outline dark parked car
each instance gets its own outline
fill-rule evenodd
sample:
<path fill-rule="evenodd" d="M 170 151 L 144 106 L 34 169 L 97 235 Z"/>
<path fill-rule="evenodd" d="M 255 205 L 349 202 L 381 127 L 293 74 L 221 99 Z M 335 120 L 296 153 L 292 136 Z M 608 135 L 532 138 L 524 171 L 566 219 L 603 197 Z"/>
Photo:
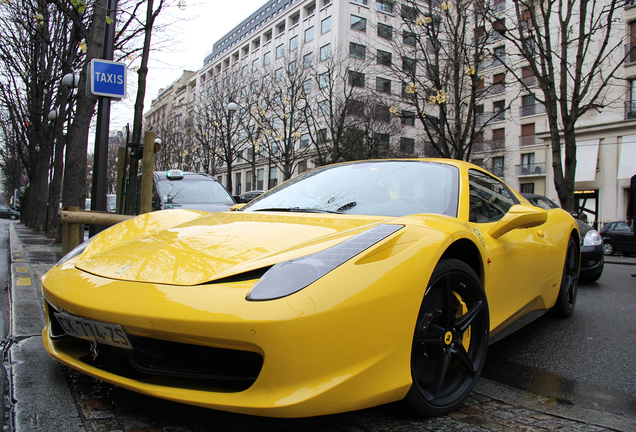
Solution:
<path fill-rule="evenodd" d="M 579 274 L 581 279 L 589 281 L 595 281 L 599 279 L 602 274 L 604 266 L 604 238 L 590 225 L 580 220 L 575 218 L 579 227 L 581 239 L 581 266 Z M 541 208 L 546 209 L 560 208 L 556 203 L 544 196 L 535 194 L 522 193 L 523 196 L 534 205 Z"/>
<path fill-rule="evenodd" d="M 247 203 L 251 201 L 259 196 L 265 192 L 266 191 L 260 190 L 254 190 L 246 192 L 245 192 L 236 197 L 235 198 L 236 202 L 239 203 Z"/>
<path fill-rule="evenodd" d="M 601 228 L 600 233 L 604 242 L 604 251 L 605 255 L 613 255 L 617 252 L 621 253 L 626 256 L 632 254 L 636 254 L 636 238 L 634 235 L 634 224 L 630 228 L 625 221 L 614 221 L 606 224 Z"/>
<path fill-rule="evenodd" d="M 19 219 L 21 214 L 17 211 L 5 205 L 0 205 L 0 218 L 7 218 L 13 220 Z"/>
<path fill-rule="evenodd" d="M 237 203 L 223 186 L 211 175 L 173 170 L 169 171 L 159 171 L 154 173 L 152 205 L 153 210 L 171 209 L 175 208 L 201 210 L 212 212 L 225 211 Z"/>

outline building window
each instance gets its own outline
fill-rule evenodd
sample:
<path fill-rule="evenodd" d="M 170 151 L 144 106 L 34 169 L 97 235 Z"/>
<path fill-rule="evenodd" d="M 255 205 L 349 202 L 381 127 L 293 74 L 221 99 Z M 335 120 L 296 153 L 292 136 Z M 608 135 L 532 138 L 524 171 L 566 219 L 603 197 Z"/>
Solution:
<path fill-rule="evenodd" d="M 403 110 L 401 114 L 401 123 L 404 125 L 411 126 L 415 126 L 415 113 L 416 112 Z"/>
<path fill-rule="evenodd" d="M 263 59 L 263 64 L 265 65 L 269 65 L 271 62 L 271 52 L 269 51 L 265 53 Z"/>
<path fill-rule="evenodd" d="M 401 8 L 401 14 L 402 18 L 408 21 L 416 21 L 418 14 L 417 10 L 411 7 L 405 6 L 403 5 Z"/>
<path fill-rule="evenodd" d="M 392 66 L 392 54 L 393 53 L 380 50 L 377 50 L 377 64 L 388 66 Z"/>
<path fill-rule="evenodd" d="M 253 93 L 257 93 L 258 91 L 258 81 L 253 81 L 251 84 L 251 92 Z"/>
<path fill-rule="evenodd" d="M 364 87 L 365 85 L 365 74 L 363 73 L 358 72 L 349 70 L 348 74 L 349 76 L 349 82 L 350 86 L 355 87 Z"/>
<path fill-rule="evenodd" d="M 390 2 L 385 0 L 376 0 L 375 7 L 376 5 L 376 10 L 388 13 L 393 13 L 393 3 Z"/>
<path fill-rule="evenodd" d="M 312 86 L 312 81 L 310 78 L 309 80 L 305 80 L 303 83 L 303 90 L 304 94 L 308 94 L 311 92 Z"/>
<path fill-rule="evenodd" d="M 293 36 L 295 37 L 290 38 L 289 43 L 289 50 L 290 52 L 295 50 L 298 46 L 298 36 Z"/>
<path fill-rule="evenodd" d="M 249 72 L 247 64 L 242 67 L 241 75 L 242 77 L 246 77 L 247 76 Z"/>
<path fill-rule="evenodd" d="M 252 63 L 252 71 L 257 71 L 259 68 L 259 59 L 257 58 L 258 59 L 254 59 Z"/>
<path fill-rule="evenodd" d="M 315 3 L 306 7 L 306 16 L 310 16 L 314 14 L 316 9 L 316 5 Z"/>
<path fill-rule="evenodd" d="M 414 148 L 415 140 L 411 138 L 401 137 L 400 140 L 400 152 L 408 154 L 413 154 L 414 152 Z"/>
<path fill-rule="evenodd" d="M 500 128 L 496 129 L 493 129 L 492 134 L 492 141 L 491 146 L 492 150 L 497 150 L 506 148 L 505 147 L 505 128 Z"/>
<path fill-rule="evenodd" d="M 247 171 L 246 174 L 246 180 L 245 187 L 245 191 L 248 192 L 252 190 L 252 173 L 251 171 Z"/>
<path fill-rule="evenodd" d="M 303 66 L 304 68 L 308 68 L 312 66 L 313 64 L 313 53 L 307 53 L 303 58 Z"/>
<path fill-rule="evenodd" d="M 271 188 L 277 186 L 278 182 L 278 168 L 276 167 L 271 167 L 270 169 L 269 188 Z"/>
<path fill-rule="evenodd" d="M 363 5 L 367 5 L 367 0 L 351 0 L 352 3 L 355 3 Z"/>
<path fill-rule="evenodd" d="M 285 24 L 284 22 L 280 24 L 276 27 L 277 29 L 277 36 L 285 31 Z"/>
<path fill-rule="evenodd" d="M 257 172 L 257 190 L 263 190 L 264 186 L 264 169 L 258 169 Z"/>
<path fill-rule="evenodd" d="M 320 48 L 320 61 L 326 60 L 326 59 L 330 58 L 331 55 L 330 44 L 327 44 Z"/>
<path fill-rule="evenodd" d="M 331 29 L 331 16 L 326 18 L 321 21 L 321 34 L 323 34 L 330 31 Z"/>
<path fill-rule="evenodd" d="M 412 32 L 407 31 L 403 31 L 403 43 L 406 45 L 415 46 L 416 44 L 416 34 Z"/>
<path fill-rule="evenodd" d="M 375 136 L 377 144 L 379 149 L 384 149 L 388 150 L 390 145 L 390 135 L 388 134 L 376 134 Z"/>
<path fill-rule="evenodd" d="M 265 75 L 262 80 L 263 86 L 263 88 L 267 88 L 270 84 L 271 83 L 271 79 L 270 75 Z"/>
<path fill-rule="evenodd" d="M 274 74 L 274 80 L 277 82 L 281 80 L 282 80 L 283 76 L 283 70 L 284 69 L 280 68 L 276 70 Z"/>
<path fill-rule="evenodd" d="M 235 194 L 237 195 L 241 194 L 241 174 L 242 173 L 239 172 L 235 173 L 235 186 L 234 184 L 235 190 Z"/>
<path fill-rule="evenodd" d="M 332 3 L 332 0 L 323 0 L 323 6 L 326 6 Z"/>
<path fill-rule="evenodd" d="M 520 184 L 520 191 L 521 193 L 534 194 L 534 183 L 524 183 Z"/>
<path fill-rule="evenodd" d="M 317 144 L 323 144 L 327 142 L 327 129 L 324 128 L 317 131 L 316 138 Z"/>
<path fill-rule="evenodd" d="M 377 23 L 377 36 L 385 39 L 392 39 L 392 35 L 393 29 L 391 26 L 381 23 Z"/>
<path fill-rule="evenodd" d="M 504 158 L 505 157 L 502 156 L 498 157 L 493 157 L 492 161 L 493 163 L 492 173 L 496 176 L 499 177 L 503 177 L 504 175 L 504 170 L 505 166 L 504 163 Z"/>
<path fill-rule="evenodd" d="M 521 117 L 533 115 L 542 113 L 545 110 L 540 108 L 536 102 L 535 95 L 531 94 L 522 96 L 522 105 L 520 109 L 520 115 Z"/>
<path fill-rule="evenodd" d="M 535 153 L 528 153 L 524 154 L 521 154 L 521 174 L 524 175 L 528 175 L 534 172 L 535 166 Z"/>
<path fill-rule="evenodd" d="M 265 33 L 265 42 L 269 42 L 272 38 L 273 36 L 272 31 L 268 31 L 270 32 Z"/>
<path fill-rule="evenodd" d="M 536 140 L 535 129 L 535 123 L 531 123 L 529 124 L 525 124 L 521 125 L 520 146 L 525 146 L 534 145 Z"/>
<path fill-rule="evenodd" d="M 493 67 L 500 66 L 506 63 L 506 58 L 505 47 L 503 46 L 499 46 L 501 47 L 496 47 L 493 52 L 493 61 L 492 65 Z"/>
<path fill-rule="evenodd" d="M 305 30 L 304 37 L 304 42 L 306 43 L 312 41 L 314 38 L 314 28 L 313 26 Z"/>
<path fill-rule="evenodd" d="M 376 104 L 373 111 L 373 116 L 374 120 L 382 122 L 390 122 L 391 116 L 390 110 L 388 106 L 383 105 L 379 104 Z"/>
<path fill-rule="evenodd" d="M 298 24 L 300 20 L 300 13 L 297 13 L 291 17 L 291 22 L 292 26 Z"/>
<path fill-rule="evenodd" d="M 310 142 L 310 138 L 309 134 L 302 134 L 300 140 L 300 147 L 301 149 L 306 148 L 308 147 Z"/>
<path fill-rule="evenodd" d="M 505 120 L 505 101 L 497 101 L 493 103 L 493 112 L 494 116 L 493 120 L 496 121 L 501 121 Z"/>
<path fill-rule="evenodd" d="M 402 56 L 402 71 L 412 75 L 414 75 L 416 70 L 416 61 L 417 60 Z"/>
<path fill-rule="evenodd" d="M 352 42 L 350 42 L 350 52 L 349 56 L 355 58 L 356 58 L 364 60 L 366 57 L 366 49 L 364 45 L 362 45 Z"/>
<path fill-rule="evenodd" d="M 377 77 L 376 80 L 376 91 L 386 93 L 391 93 L 391 80 L 385 78 Z"/>
<path fill-rule="evenodd" d="M 347 100 L 345 105 L 346 113 L 349 115 L 359 116 L 362 117 L 365 115 L 364 110 L 364 102 L 352 99 L 348 99 L 350 100 Z"/>
<path fill-rule="evenodd" d="M 329 102 L 326 100 L 322 101 L 321 100 L 318 104 L 318 116 L 327 116 L 329 113 Z"/>
<path fill-rule="evenodd" d="M 366 25 L 367 21 L 365 18 L 356 16 L 351 14 L 350 19 L 350 26 L 352 30 L 360 31 L 362 32 L 366 32 Z"/>
<path fill-rule="evenodd" d="M 325 72 L 321 74 L 320 74 L 318 78 L 319 86 L 320 89 L 322 89 L 328 86 L 330 78 L 329 72 Z"/>
<path fill-rule="evenodd" d="M 277 59 L 283 57 L 284 53 L 284 44 L 281 44 L 276 47 L 276 57 Z"/>
<path fill-rule="evenodd" d="M 288 73 L 292 75 L 296 73 L 298 69 L 297 62 L 295 61 L 293 61 L 289 63 L 288 68 Z"/>
<path fill-rule="evenodd" d="M 298 163 L 298 174 L 300 174 L 308 170 L 307 163 L 307 161 L 302 161 Z"/>

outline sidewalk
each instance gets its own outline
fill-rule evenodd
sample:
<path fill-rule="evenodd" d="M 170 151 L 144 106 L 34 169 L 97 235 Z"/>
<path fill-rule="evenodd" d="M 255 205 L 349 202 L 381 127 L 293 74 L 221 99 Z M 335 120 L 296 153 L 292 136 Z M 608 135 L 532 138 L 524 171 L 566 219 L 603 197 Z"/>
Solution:
<path fill-rule="evenodd" d="M 52 360 L 44 350 L 41 333 L 44 326 L 40 280 L 43 274 L 61 258 L 61 246 L 55 246 L 52 241 L 18 223 L 10 223 L 11 280 L 10 294 L 11 310 L 11 345 L 8 349 L 8 365 L 5 361 L 11 394 L 9 398 L 14 432 L 51 431 L 80 432 L 102 430 L 107 431 L 140 430 L 136 428 L 112 428 L 103 423 L 105 417 L 111 421 L 119 416 L 132 416 L 134 412 L 121 413 L 115 408 L 83 403 L 82 398 L 91 398 L 90 392 L 78 392 L 70 388 L 63 372 L 65 367 Z M 371 416 L 373 421 L 382 420 L 375 428 L 367 418 L 358 430 L 472 430 L 579 431 L 636 431 L 636 421 L 602 411 L 574 406 L 569 402 L 512 388 L 480 377 L 471 396 L 459 410 L 444 417 L 422 421 L 422 425 L 405 426 L 412 422 L 401 418 Z M 607 263 L 636 265 L 636 258 L 608 257 Z M 232 430 L 253 430 L 255 424 L 250 424 L 250 416 L 242 416 L 245 428 L 234 421 Z M 340 415 L 354 424 L 365 411 Z M 334 431 L 354 430 L 334 421 L 327 429 Z M 189 431 L 185 426 L 177 429 L 173 427 L 143 430 L 164 431 Z M 329 424 L 328 418 L 322 418 L 324 425 Z M 275 423 L 267 430 L 277 430 Z M 92 378 L 85 377 L 85 382 L 93 382 Z M 260 419 L 258 424 L 263 425 L 267 420 Z"/>

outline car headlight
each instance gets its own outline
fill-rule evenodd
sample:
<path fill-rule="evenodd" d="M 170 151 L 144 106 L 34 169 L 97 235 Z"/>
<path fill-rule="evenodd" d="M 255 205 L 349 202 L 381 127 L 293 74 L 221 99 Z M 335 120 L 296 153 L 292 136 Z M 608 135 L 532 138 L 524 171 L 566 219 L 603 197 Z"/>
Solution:
<path fill-rule="evenodd" d="M 63 264 L 73 258 L 81 254 L 86 248 L 92 240 L 92 238 L 90 238 L 79 245 L 72 250 L 63 257 L 57 262 L 56 266 L 59 266 Z"/>
<path fill-rule="evenodd" d="M 594 246 L 601 245 L 602 243 L 602 238 L 600 234 L 595 230 L 592 229 L 587 232 L 583 240 L 582 245 L 585 246 Z"/>
<path fill-rule="evenodd" d="M 392 234 L 401 229 L 404 225 L 379 225 L 325 250 L 303 257 L 276 264 L 263 275 L 246 296 L 248 300 L 270 300 L 285 297 L 301 290 L 360 253 Z"/>

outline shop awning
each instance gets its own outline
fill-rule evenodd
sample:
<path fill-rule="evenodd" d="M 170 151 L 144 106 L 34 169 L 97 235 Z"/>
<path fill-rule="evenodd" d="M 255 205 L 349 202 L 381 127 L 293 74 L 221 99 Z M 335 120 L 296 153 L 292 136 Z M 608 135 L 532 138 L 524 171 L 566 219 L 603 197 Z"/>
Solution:
<path fill-rule="evenodd" d="M 636 174 L 636 135 L 623 136 L 619 156 L 618 172 L 617 179 L 629 179 Z"/>

